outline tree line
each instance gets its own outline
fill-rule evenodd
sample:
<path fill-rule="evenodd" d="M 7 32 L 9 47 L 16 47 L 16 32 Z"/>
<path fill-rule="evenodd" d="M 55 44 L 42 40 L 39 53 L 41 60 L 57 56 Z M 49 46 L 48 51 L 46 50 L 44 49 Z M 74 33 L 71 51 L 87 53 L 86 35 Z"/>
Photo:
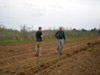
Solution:
<path fill-rule="evenodd" d="M 12 29 L 7 29 L 4 25 L 0 25 L 0 38 L 7 38 L 20 39 L 20 40 L 25 39 L 34 39 L 35 37 L 35 32 L 37 31 L 33 30 L 31 29 L 33 28 L 30 28 L 24 25 L 20 28 L 20 31 Z M 77 36 L 89 36 L 100 35 L 100 28 L 98 29 L 94 28 L 90 30 L 83 29 L 79 30 L 78 30 L 74 28 L 69 30 L 65 29 L 64 29 L 66 37 L 67 36 L 71 36 L 69 37 L 74 36 L 72 37 Z M 50 28 L 47 30 L 43 30 L 44 34 L 45 32 L 45 37 L 50 38 L 54 37 L 57 30 L 58 29 L 50 29 Z"/>

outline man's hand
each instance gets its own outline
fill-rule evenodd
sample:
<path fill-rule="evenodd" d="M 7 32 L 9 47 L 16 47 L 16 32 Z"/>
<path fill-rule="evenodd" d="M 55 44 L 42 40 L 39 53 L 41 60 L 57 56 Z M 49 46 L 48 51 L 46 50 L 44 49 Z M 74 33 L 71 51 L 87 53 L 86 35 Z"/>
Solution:
<path fill-rule="evenodd" d="M 57 34 L 57 36 L 58 38 L 59 34 Z"/>
<path fill-rule="evenodd" d="M 44 33 L 40 36 L 43 38 L 44 37 Z"/>

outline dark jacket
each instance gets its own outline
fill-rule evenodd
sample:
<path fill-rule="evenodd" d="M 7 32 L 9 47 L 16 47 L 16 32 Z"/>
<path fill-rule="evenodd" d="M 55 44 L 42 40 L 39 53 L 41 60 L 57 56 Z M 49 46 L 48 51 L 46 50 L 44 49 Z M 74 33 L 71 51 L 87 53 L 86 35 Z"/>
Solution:
<path fill-rule="evenodd" d="M 66 40 L 65 36 L 64 31 L 57 31 L 55 35 L 56 38 L 58 39 L 62 39 Z"/>
<path fill-rule="evenodd" d="M 37 42 L 41 42 L 42 40 L 42 36 L 41 38 L 42 32 L 41 31 L 37 31 L 36 34 L 36 40 Z"/>

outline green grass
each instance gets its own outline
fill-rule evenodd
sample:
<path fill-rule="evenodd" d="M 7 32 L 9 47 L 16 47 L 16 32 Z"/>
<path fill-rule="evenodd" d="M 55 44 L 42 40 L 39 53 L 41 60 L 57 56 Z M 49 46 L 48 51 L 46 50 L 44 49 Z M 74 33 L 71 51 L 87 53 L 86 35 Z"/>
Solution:
<path fill-rule="evenodd" d="M 1 37 L 0 40 L 0 44 L 8 44 L 15 43 L 19 43 L 28 42 L 35 41 L 35 38 L 34 40 L 30 39 L 25 39 L 21 40 L 9 38 L 8 39 L 6 38 L 2 39 Z"/>
<path fill-rule="evenodd" d="M 85 36 L 66 36 L 66 39 L 74 38 L 78 38 L 83 37 Z M 48 38 L 49 37 L 44 37 L 43 40 L 53 40 L 57 39 L 53 36 L 54 37 L 50 37 Z"/>
<path fill-rule="evenodd" d="M 35 39 L 25 39 L 21 40 L 9 38 L 0 38 L 0 44 L 5 44 L 18 43 L 31 42 L 33 42 L 37 40 Z M 44 37 L 43 40 L 53 40 L 57 39 L 53 36 L 54 37 L 50 37 L 48 38 L 49 37 Z M 84 36 L 66 36 L 66 39 L 75 38 L 79 38 Z"/>

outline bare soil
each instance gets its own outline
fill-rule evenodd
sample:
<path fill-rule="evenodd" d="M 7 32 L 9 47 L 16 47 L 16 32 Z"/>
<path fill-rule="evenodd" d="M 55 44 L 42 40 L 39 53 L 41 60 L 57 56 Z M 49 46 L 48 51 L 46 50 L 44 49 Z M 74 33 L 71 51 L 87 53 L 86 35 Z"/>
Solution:
<path fill-rule="evenodd" d="M 91 37 L 77 38 L 67 39 L 67 41 L 64 45 L 63 51 L 63 55 L 57 55 L 57 47 L 56 40 L 53 40 L 43 41 L 42 45 L 43 49 L 43 56 L 41 57 L 36 57 L 35 54 L 35 48 L 36 42 L 18 43 L 16 44 L 0 45 L 0 75 L 100 75 L 100 37 L 98 36 L 94 36 L 96 37 Z"/>

